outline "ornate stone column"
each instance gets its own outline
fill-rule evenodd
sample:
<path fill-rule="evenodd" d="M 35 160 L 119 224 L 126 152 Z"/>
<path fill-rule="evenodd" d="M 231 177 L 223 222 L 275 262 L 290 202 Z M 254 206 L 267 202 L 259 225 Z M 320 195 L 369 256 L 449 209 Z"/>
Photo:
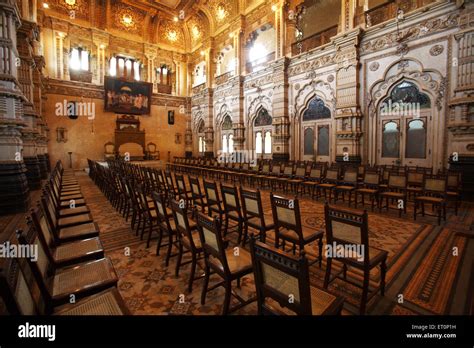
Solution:
<path fill-rule="evenodd" d="M 16 32 L 21 23 L 17 6 L 15 0 L 1 0 L 0 5 L 0 25 L 4 28 L 0 32 L 0 59 L 4 62 L 0 67 L 0 198 L 0 214 L 14 213 L 27 210 L 29 206 L 29 190 L 26 175 L 27 170 L 22 157 L 23 144 L 21 137 L 21 128 L 25 126 L 23 119 L 23 105 L 26 101 L 18 84 L 18 77 L 17 68 L 21 63 L 16 45 L 17 41 Z"/>
<path fill-rule="evenodd" d="M 290 159 L 289 150 L 290 128 L 290 121 L 288 113 L 288 76 L 286 72 L 289 60 L 285 57 L 284 57 L 272 63 L 274 88 L 273 91 L 273 115 L 273 135 L 272 133 L 273 143 L 272 149 L 273 155 L 273 159 L 277 160 L 286 161 Z"/>
<path fill-rule="evenodd" d="M 107 73 L 108 65 L 106 59 L 106 54 L 107 48 L 109 44 L 109 36 L 101 32 L 93 31 L 92 34 L 92 38 L 93 42 L 96 47 L 97 62 L 96 77 L 96 84 L 104 84 L 104 77 Z"/>
<path fill-rule="evenodd" d="M 336 46 L 337 55 L 336 58 L 337 66 L 336 89 L 336 142 L 336 162 L 345 162 L 360 163 L 361 159 L 362 115 L 360 111 L 359 96 L 359 70 L 358 49 L 360 29 L 356 29 L 348 32 L 343 36 L 336 37 L 334 41 Z"/>
<path fill-rule="evenodd" d="M 192 123 L 191 102 L 191 98 L 187 98 L 186 103 L 186 111 L 185 109 L 186 117 L 186 121 L 185 142 L 185 156 L 188 157 L 192 157 L 193 153 L 193 142 Z"/>
<path fill-rule="evenodd" d="M 42 173 L 39 160 L 37 154 L 36 139 L 38 134 L 37 125 L 36 127 L 38 115 L 35 109 L 34 97 L 33 71 L 35 68 L 35 62 L 33 58 L 33 41 L 38 35 L 38 29 L 35 23 L 22 20 L 21 26 L 18 31 L 17 36 L 17 45 L 20 61 L 18 68 L 18 82 L 25 98 L 23 105 L 23 117 L 26 127 L 22 129 L 23 151 L 23 159 L 27 168 L 27 176 L 30 190 L 40 189 L 41 183 L 41 177 L 46 175 L 46 170 Z"/>

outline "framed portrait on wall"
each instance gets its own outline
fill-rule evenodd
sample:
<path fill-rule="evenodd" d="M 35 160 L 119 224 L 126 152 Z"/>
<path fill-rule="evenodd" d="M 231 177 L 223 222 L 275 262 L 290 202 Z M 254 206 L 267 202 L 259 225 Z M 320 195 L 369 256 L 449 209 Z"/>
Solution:
<path fill-rule="evenodd" d="M 150 114 L 152 90 L 152 84 L 150 83 L 133 81 L 127 81 L 120 79 L 109 77 L 105 77 L 104 85 L 105 93 L 105 111 L 126 114 L 132 114 L 141 115 Z"/>

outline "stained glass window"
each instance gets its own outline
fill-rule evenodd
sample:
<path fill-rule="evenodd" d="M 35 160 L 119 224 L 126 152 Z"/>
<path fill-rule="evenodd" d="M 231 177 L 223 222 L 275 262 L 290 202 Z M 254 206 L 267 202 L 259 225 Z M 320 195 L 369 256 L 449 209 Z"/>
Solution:
<path fill-rule="evenodd" d="M 331 113 L 328 107 L 326 107 L 323 101 L 319 98 L 315 97 L 309 103 L 308 107 L 303 114 L 303 121 L 309 121 L 313 120 L 326 119 L 331 117 Z"/>
<path fill-rule="evenodd" d="M 306 128 L 304 132 L 304 155 L 313 155 L 314 153 L 314 132 L 313 128 Z"/>
<path fill-rule="evenodd" d="M 383 128 L 382 141 L 382 157 L 391 158 L 399 158 L 399 139 L 400 135 L 399 128 L 397 123 L 393 121 L 390 121 L 385 124 Z"/>
<path fill-rule="evenodd" d="M 425 108 L 430 108 L 431 104 L 429 96 L 424 93 L 420 92 L 417 86 L 412 83 L 407 81 L 403 81 L 394 88 L 387 99 L 381 104 L 381 110 L 384 111 L 384 109 L 388 113 L 403 113 L 408 114 L 413 111 L 414 108 L 424 109 Z M 411 105 L 412 106 L 410 110 L 406 109 Z"/>
<path fill-rule="evenodd" d="M 204 133 L 204 129 L 205 127 L 204 122 L 202 119 L 199 123 L 198 129 L 198 133 Z"/>
<path fill-rule="evenodd" d="M 263 126 L 267 126 L 272 124 L 272 118 L 271 116 L 266 109 L 262 107 L 258 111 L 257 116 L 254 123 L 255 127 Z"/>
<path fill-rule="evenodd" d="M 329 127 L 327 126 L 322 126 L 318 127 L 318 151 L 317 149 L 318 156 L 329 156 Z"/>
<path fill-rule="evenodd" d="M 222 130 L 228 130 L 232 129 L 232 120 L 230 116 L 228 115 L 226 115 L 222 124 Z"/>

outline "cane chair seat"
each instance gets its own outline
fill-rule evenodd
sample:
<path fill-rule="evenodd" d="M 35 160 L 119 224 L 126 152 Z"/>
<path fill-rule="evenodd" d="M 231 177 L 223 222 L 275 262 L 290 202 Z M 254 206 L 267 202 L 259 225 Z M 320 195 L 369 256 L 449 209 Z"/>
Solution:
<path fill-rule="evenodd" d="M 429 203 L 440 203 L 444 201 L 444 199 L 439 197 L 425 196 L 418 196 L 417 199 L 419 201 L 423 201 Z"/>
<path fill-rule="evenodd" d="M 239 254 L 236 256 L 233 248 L 227 248 L 225 251 L 229 270 L 231 274 L 247 273 L 252 269 L 252 262 L 250 253 L 246 250 L 242 248 L 239 248 Z M 214 266 L 218 268 L 223 272 L 224 272 L 223 266 L 219 259 L 211 255 L 209 257 L 209 262 Z"/>
<path fill-rule="evenodd" d="M 86 206 L 79 206 L 81 207 L 69 208 L 65 209 L 61 209 L 59 212 L 59 216 L 61 217 L 65 217 L 73 215 L 83 214 L 90 213 L 90 209 Z"/>
<path fill-rule="evenodd" d="M 382 191 L 381 196 L 385 197 L 394 198 L 403 198 L 406 196 L 402 193 L 396 192 L 383 192 Z"/>
<path fill-rule="evenodd" d="M 357 189 L 357 191 L 363 193 L 374 194 L 378 192 L 378 190 L 377 189 L 361 188 L 362 189 Z"/>
<path fill-rule="evenodd" d="M 58 227 L 60 228 L 65 227 L 92 222 L 92 218 L 90 214 L 81 214 L 83 215 L 72 216 L 60 218 L 58 221 Z"/>
<path fill-rule="evenodd" d="M 104 286 L 107 284 L 113 285 L 117 283 L 118 279 L 110 259 L 102 259 L 66 269 L 55 274 L 52 286 L 52 295 L 53 299 L 58 299 L 67 297 L 71 294 L 76 293 L 78 289 L 82 289 L 93 288 L 99 286 Z"/>
<path fill-rule="evenodd" d="M 60 263 L 65 261 L 69 259 L 76 259 L 82 257 L 86 255 L 101 253 L 103 254 L 103 250 L 101 242 L 97 237 L 61 245 L 56 248 L 53 255 L 56 262 Z"/>
<path fill-rule="evenodd" d="M 262 227 L 261 224 L 261 218 L 256 216 L 248 218 L 247 223 L 250 226 L 255 228 L 259 228 Z M 274 225 L 272 216 L 267 215 L 263 215 L 263 216 L 265 223 L 265 228 L 269 230 L 274 228 Z"/>
<path fill-rule="evenodd" d="M 319 187 L 324 188 L 329 188 L 336 187 L 336 184 L 327 183 L 326 183 L 319 184 Z"/>
<path fill-rule="evenodd" d="M 459 197 L 459 192 L 451 191 L 447 191 L 446 193 L 448 196 L 455 197 Z"/>
<path fill-rule="evenodd" d="M 100 293 L 86 298 L 80 301 L 71 308 L 69 305 L 59 307 L 55 310 L 54 315 L 72 316 L 85 315 L 97 316 L 122 315 L 130 314 L 129 313 L 125 306 L 124 302 L 117 289 L 113 287 L 113 289 L 106 290 Z"/>
<path fill-rule="evenodd" d="M 339 190 L 350 191 L 355 190 L 355 187 L 354 186 L 344 185 L 341 185 L 337 186 L 338 191 Z M 320 186 L 326 185 L 328 184 L 323 184 Z"/>
<path fill-rule="evenodd" d="M 302 226 L 302 229 L 303 239 L 305 243 L 309 243 L 310 242 L 318 239 L 322 237 L 324 233 L 323 231 L 316 231 L 312 229 Z M 280 235 L 289 240 L 293 242 L 298 242 L 299 238 L 297 233 L 293 230 L 289 230 L 285 228 L 280 228 Z"/>
<path fill-rule="evenodd" d="M 82 199 L 84 198 L 82 194 L 78 193 L 80 194 L 64 194 L 66 195 L 61 194 L 60 199 L 60 201 L 63 201 L 73 199 Z"/>
<path fill-rule="evenodd" d="M 91 237 L 98 236 L 99 230 L 97 224 L 92 222 L 84 224 L 59 229 L 59 239 L 72 239 L 80 237 Z"/>

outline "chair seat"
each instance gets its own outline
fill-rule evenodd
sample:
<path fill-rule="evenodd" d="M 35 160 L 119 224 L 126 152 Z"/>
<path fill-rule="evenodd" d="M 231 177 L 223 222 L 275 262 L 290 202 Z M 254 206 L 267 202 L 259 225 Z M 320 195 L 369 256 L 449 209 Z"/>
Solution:
<path fill-rule="evenodd" d="M 316 231 L 312 229 L 307 228 L 304 226 L 302 226 L 302 231 L 303 239 L 305 244 L 315 240 L 323 237 L 324 233 L 323 231 Z M 295 231 L 281 228 L 279 231 L 280 236 L 283 238 L 292 242 L 298 243 L 299 239 L 298 235 Z"/>
<path fill-rule="evenodd" d="M 384 259 L 388 256 L 388 252 L 383 250 L 372 247 L 369 247 L 369 264 L 370 268 L 372 268 L 377 265 Z M 364 260 L 356 255 L 355 254 L 353 258 L 345 257 L 344 260 L 347 260 L 347 263 L 359 268 L 363 268 L 364 266 Z M 334 258 L 335 261 L 338 258 Z"/>
<path fill-rule="evenodd" d="M 448 191 L 446 192 L 448 196 L 453 197 L 459 197 L 459 192 L 452 191 Z"/>
<path fill-rule="evenodd" d="M 62 208 L 59 212 L 59 215 L 60 217 L 64 217 L 81 214 L 90 213 L 90 209 L 86 206 L 81 206 L 79 207 L 63 209 Z"/>
<path fill-rule="evenodd" d="M 322 289 L 312 286 L 310 286 L 312 314 L 313 315 L 337 314 L 339 308 L 333 308 L 340 306 L 336 306 L 336 302 L 341 302 L 341 300 L 337 297 Z"/>
<path fill-rule="evenodd" d="M 301 183 L 304 181 L 301 179 L 292 179 L 288 180 L 289 183 L 296 184 Z"/>
<path fill-rule="evenodd" d="M 325 183 L 317 185 L 322 188 L 332 188 L 337 187 L 335 186 L 337 185 L 328 183 Z"/>
<path fill-rule="evenodd" d="M 238 256 L 236 256 L 233 248 L 227 248 L 225 251 L 229 270 L 232 275 L 242 274 L 246 274 L 252 272 L 253 268 L 252 263 L 251 256 L 249 252 L 243 248 L 239 248 L 239 252 Z M 209 258 L 209 262 L 222 273 L 224 272 L 223 266 L 219 259 L 216 258 L 210 254 Z"/>
<path fill-rule="evenodd" d="M 103 249 L 100 241 L 98 237 L 92 238 L 69 243 L 58 246 L 54 251 L 54 257 L 55 261 L 59 263 L 95 254 L 103 255 Z"/>
<path fill-rule="evenodd" d="M 262 228 L 261 221 L 260 217 L 252 217 L 247 220 L 247 224 L 251 227 L 255 228 L 256 229 L 260 229 Z M 273 217 L 268 215 L 263 215 L 265 224 L 265 230 L 269 230 L 274 229 Z"/>
<path fill-rule="evenodd" d="M 374 194 L 378 192 L 378 190 L 374 189 L 363 188 L 355 190 L 360 193 Z"/>
<path fill-rule="evenodd" d="M 413 192 L 421 192 L 424 190 L 421 187 L 409 186 L 407 188 L 408 191 Z"/>
<path fill-rule="evenodd" d="M 102 287 L 108 284 L 113 285 L 117 283 L 118 279 L 111 262 L 109 258 L 105 258 L 100 260 L 94 261 L 71 268 L 66 269 L 56 274 L 53 280 L 52 289 L 52 295 L 53 299 L 57 300 L 65 297 L 69 298 L 70 294 L 74 294 L 86 289 L 90 290 L 94 288 Z"/>
<path fill-rule="evenodd" d="M 90 296 L 81 300 L 71 307 L 71 305 L 66 305 L 55 309 L 54 315 L 72 316 L 85 315 L 125 315 L 129 314 L 121 296 L 116 288 L 112 288 L 104 291 L 92 296 Z"/>
<path fill-rule="evenodd" d="M 393 198 L 404 198 L 405 196 L 405 194 L 404 193 L 394 192 L 382 192 L 380 195 L 384 197 Z"/>
<path fill-rule="evenodd" d="M 242 214 L 238 215 L 240 214 L 236 211 L 235 210 L 225 213 L 227 214 L 229 218 L 236 220 L 241 219 L 239 218 L 243 215 Z"/>
<path fill-rule="evenodd" d="M 60 197 L 60 201 L 68 201 L 72 199 L 74 200 L 78 199 L 82 199 L 84 198 L 82 194 L 75 194 L 73 195 L 61 195 Z"/>
<path fill-rule="evenodd" d="M 98 236 L 99 232 L 98 227 L 96 223 L 90 222 L 92 223 L 88 223 L 79 225 L 60 229 L 59 234 L 59 239 L 67 240 L 72 239 L 76 239 L 79 237 L 83 238 L 88 237 L 93 237 Z"/>
<path fill-rule="evenodd" d="M 416 196 L 416 201 L 420 201 L 430 203 L 440 203 L 444 202 L 444 200 L 443 198 L 427 196 L 418 196 L 417 198 Z"/>
<path fill-rule="evenodd" d="M 58 221 L 58 225 L 60 229 L 61 228 L 75 225 L 87 223 L 92 222 L 92 218 L 91 215 L 86 213 L 87 214 L 83 214 L 79 215 L 60 218 Z"/>
<path fill-rule="evenodd" d="M 355 187 L 354 186 L 344 185 L 338 185 L 340 186 L 336 186 L 335 189 L 338 190 L 347 191 L 351 191 L 355 190 Z"/>

